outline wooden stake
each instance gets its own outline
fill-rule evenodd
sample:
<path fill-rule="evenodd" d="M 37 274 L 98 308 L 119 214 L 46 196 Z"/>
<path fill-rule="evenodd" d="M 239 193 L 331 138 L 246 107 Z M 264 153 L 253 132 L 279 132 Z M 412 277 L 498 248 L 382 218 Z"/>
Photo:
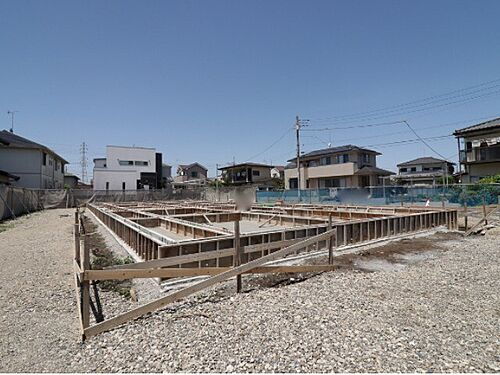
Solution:
<path fill-rule="evenodd" d="M 486 208 L 486 204 L 484 195 L 483 194 L 482 201 L 483 213 L 483 217 L 485 225 L 488 225 L 488 222 L 486 218 L 487 216 Z"/>
<path fill-rule="evenodd" d="M 467 203 L 468 202 L 464 201 L 464 221 L 465 227 L 464 231 L 467 232 L 468 228 L 468 210 Z"/>
<path fill-rule="evenodd" d="M 90 281 L 82 281 L 81 285 L 82 287 L 82 322 L 84 329 L 89 327 L 90 323 Z M 81 265 L 82 271 L 90 270 L 90 263 L 89 248 L 85 239 L 83 245 L 83 250 L 81 260 Z"/>
<path fill-rule="evenodd" d="M 328 264 L 333 264 L 333 245 L 332 236 L 330 236 L 327 241 L 328 242 L 329 258 Z M 328 229 L 326 230 L 330 231 L 332 228 L 332 214 L 329 214 L 328 225 Z"/>
<path fill-rule="evenodd" d="M 233 267 L 237 267 L 241 265 L 241 258 L 240 233 L 240 223 L 237 219 L 234 223 L 234 243 L 235 253 L 233 261 Z M 242 287 L 242 278 L 241 274 L 240 274 L 236 276 L 237 284 L 237 293 L 241 293 Z"/>

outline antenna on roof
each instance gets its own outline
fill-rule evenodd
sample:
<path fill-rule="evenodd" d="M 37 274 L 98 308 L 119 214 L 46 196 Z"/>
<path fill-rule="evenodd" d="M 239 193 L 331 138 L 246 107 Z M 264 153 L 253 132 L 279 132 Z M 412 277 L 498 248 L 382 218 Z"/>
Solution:
<path fill-rule="evenodd" d="M 15 113 L 20 112 L 18 111 L 9 111 L 11 110 L 7 111 L 7 114 L 11 116 L 11 127 L 10 132 L 13 133 L 14 133 L 14 119 Z"/>

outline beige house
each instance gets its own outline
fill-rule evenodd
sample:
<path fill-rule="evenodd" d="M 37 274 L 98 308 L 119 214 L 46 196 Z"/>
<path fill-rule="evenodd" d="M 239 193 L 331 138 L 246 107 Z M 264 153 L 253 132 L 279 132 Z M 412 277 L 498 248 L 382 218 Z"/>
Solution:
<path fill-rule="evenodd" d="M 222 179 L 227 182 L 233 184 L 261 183 L 271 180 L 271 171 L 273 166 L 269 165 L 254 163 L 242 163 L 220 168 L 219 169 L 222 173 Z"/>
<path fill-rule="evenodd" d="M 500 117 L 489 121 L 457 130 L 453 133 L 458 139 L 459 156 L 462 175 L 462 182 L 467 183 L 474 183 L 480 180 L 481 178 L 500 174 Z"/>
<path fill-rule="evenodd" d="M 300 157 L 301 189 L 313 189 L 339 187 L 355 187 L 376 186 L 382 184 L 382 178 L 395 173 L 381 169 L 376 167 L 376 156 L 382 155 L 375 151 L 352 145 L 343 145 L 345 146 L 334 147 L 313 151 L 303 155 Z M 285 171 L 285 189 L 297 189 L 298 183 L 298 173 L 296 165 L 296 159 L 290 159 Z"/>
<path fill-rule="evenodd" d="M 174 181 L 176 183 L 184 183 L 193 182 L 204 183 L 207 179 L 207 172 L 208 172 L 207 168 L 196 162 L 186 165 L 179 165 L 177 171 L 177 176 L 175 176 Z"/>
<path fill-rule="evenodd" d="M 398 184 L 407 185 L 434 185 L 439 183 L 446 177 L 452 177 L 454 170 L 454 164 L 448 161 L 431 157 L 422 157 L 413 160 L 398 164 L 399 173 L 395 178 Z"/>

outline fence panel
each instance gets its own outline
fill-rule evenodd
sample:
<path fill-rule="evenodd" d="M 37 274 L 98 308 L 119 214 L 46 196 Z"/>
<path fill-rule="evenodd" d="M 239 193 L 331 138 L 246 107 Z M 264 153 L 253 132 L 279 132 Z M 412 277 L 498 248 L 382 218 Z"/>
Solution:
<path fill-rule="evenodd" d="M 385 205 L 399 205 L 403 204 L 436 206 L 441 205 L 443 201 L 449 206 L 463 206 L 466 202 L 467 206 L 478 206 L 484 204 L 499 204 L 500 184 L 461 184 L 457 185 L 415 186 L 381 186 L 358 188 L 344 188 L 310 189 L 300 191 L 300 200 L 298 190 L 261 191 L 257 191 L 255 200 L 259 203 L 274 203 L 278 201 L 289 203 L 321 204 L 345 204 L 378 206 Z"/>

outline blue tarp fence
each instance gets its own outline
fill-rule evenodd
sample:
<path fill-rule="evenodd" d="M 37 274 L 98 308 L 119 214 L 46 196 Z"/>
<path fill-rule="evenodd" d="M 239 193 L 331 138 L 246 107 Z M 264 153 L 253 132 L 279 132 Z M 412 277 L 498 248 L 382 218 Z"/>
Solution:
<path fill-rule="evenodd" d="M 333 188 L 300 190 L 300 202 L 304 203 L 374 205 L 398 205 L 402 204 L 425 205 L 428 201 L 431 206 L 441 205 L 443 201 L 448 205 L 463 206 L 466 202 L 467 206 L 475 206 L 482 205 L 484 200 L 485 204 L 499 204 L 500 184 L 458 184 L 456 185 L 416 186 L 382 186 L 358 188 Z M 299 190 L 277 190 L 275 191 L 257 191 L 256 196 L 257 203 L 273 203 L 280 201 L 287 203 L 299 203 Z"/>

